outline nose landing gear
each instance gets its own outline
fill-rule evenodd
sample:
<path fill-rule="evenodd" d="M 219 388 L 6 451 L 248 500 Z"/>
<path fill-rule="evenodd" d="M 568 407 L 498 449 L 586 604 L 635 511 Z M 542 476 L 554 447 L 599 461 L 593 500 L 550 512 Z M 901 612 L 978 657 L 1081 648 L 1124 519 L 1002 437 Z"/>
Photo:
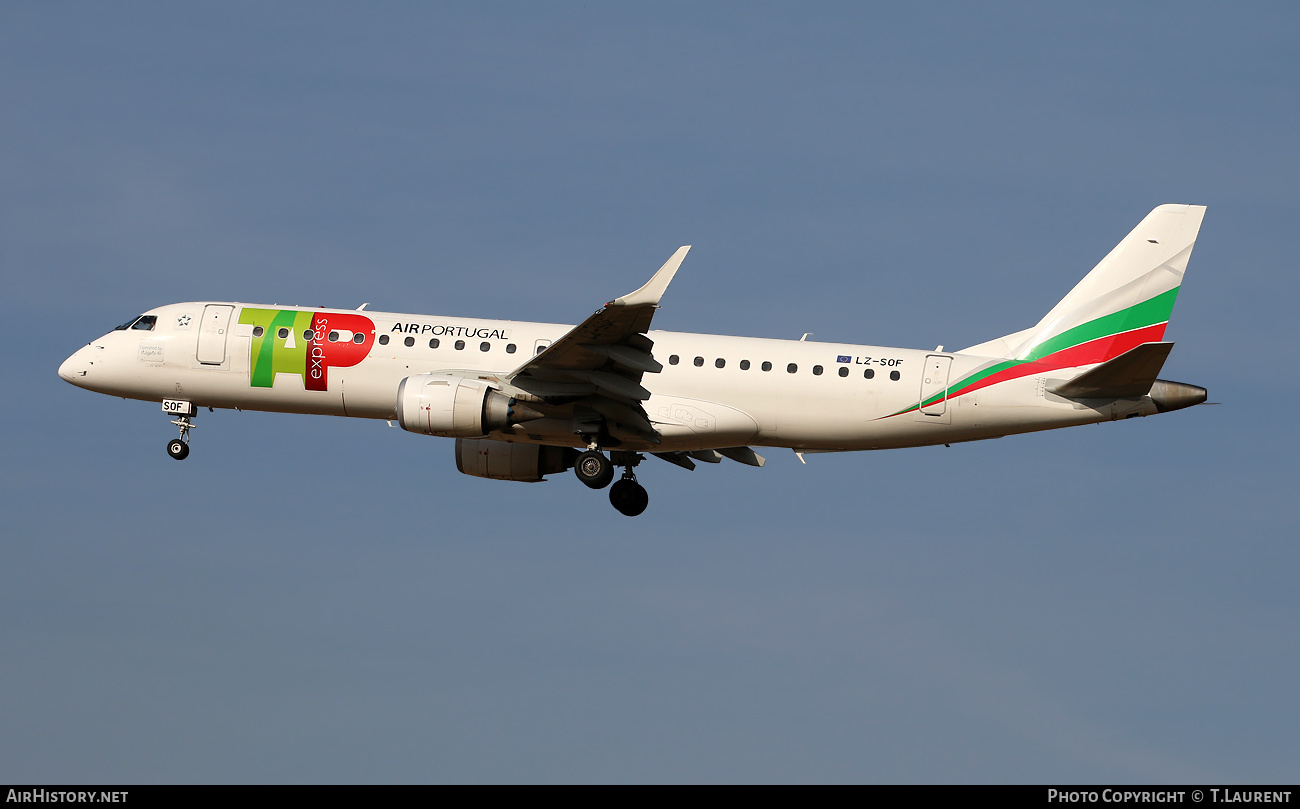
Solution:
<path fill-rule="evenodd" d="M 178 439 L 171 440 L 167 446 L 168 455 L 177 460 L 183 460 L 188 457 L 190 449 L 188 444 L 189 440 L 189 431 L 196 426 L 190 420 L 188 415 L 182 415 L 170 423 L 179 426 L 180 434 Z"/>

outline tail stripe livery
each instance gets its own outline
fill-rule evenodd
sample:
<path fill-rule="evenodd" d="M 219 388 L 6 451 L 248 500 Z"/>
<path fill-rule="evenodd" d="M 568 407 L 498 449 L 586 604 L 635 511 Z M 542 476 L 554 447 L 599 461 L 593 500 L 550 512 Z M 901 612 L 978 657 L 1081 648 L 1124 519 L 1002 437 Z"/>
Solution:
<path fill-rule="evenodd" d="M 1143 344 L 1162 341 L 1206 209 L 1202 206 L 1162 205 L 1153 211 L 1032 329 L 966 350 L 973 355 L 988 347 L 1018 345 L 1016 349 L 982 366 L 934 396 L 881 418 L 892 418 L 1005 381 L 1041 373 L 1104 363 Z"/>
<path fill-rule="evenodd" d="M 949 400 L 998 383 L 1031 375 L 1104 362 L 1146 343 L 1159 342 L 1162 338 L 1167 324 L 1167 320 L 1143 328 L 1107 335 L 1058 350 L 1043 356 L 1025 360 L 1010 360 L 995 362 L 977 370 L 950 386 L 946 394 Z M 912 412 L 945 398 L 945 394 L 940 393 L 924 401 L 884 417 L 888 418 Z"/>

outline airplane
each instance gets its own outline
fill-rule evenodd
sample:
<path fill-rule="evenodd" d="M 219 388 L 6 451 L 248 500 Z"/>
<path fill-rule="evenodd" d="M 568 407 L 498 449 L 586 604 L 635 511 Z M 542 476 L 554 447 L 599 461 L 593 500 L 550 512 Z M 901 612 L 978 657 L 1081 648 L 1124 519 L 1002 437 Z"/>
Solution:
<path fill-rule="evenodd" d="M 761 468 L 766 460 L 752 448 L 791 448 L 802 462 L 807 454 L 939 445 L 1164 413 L 1206 402 L 1206 388 L 1157 378 L 1173 344 L 1162 340 L 1206 207 L 1162 204 L 1153 211 L 1034 326 L 956 352 L 872 346 L 650 330 L 652 318 L 690 246 L 683 246 L 638 290 L 610 301 L 577 326 L 366 311 L 367 303 L 355 310 L 202 301 L 165 305 L 135 317 L 74 353 L 59 367 L 59 376 L 76 386 L 104 394 L 159 403 L 180 430 L 166 450 L 177 461 L 189 456 L 189 435 L 200 407 L 330 415 L 385 420 L 417 434 L 455 438 L 456 467 L 468 476 L 533 483 L 570 469 L 590 489 L 608 488 L 614 509 L 631 517 L 646 511 L 649 496 L 633 471 L 649 455 L 687 469 L 725 459 Z"/>

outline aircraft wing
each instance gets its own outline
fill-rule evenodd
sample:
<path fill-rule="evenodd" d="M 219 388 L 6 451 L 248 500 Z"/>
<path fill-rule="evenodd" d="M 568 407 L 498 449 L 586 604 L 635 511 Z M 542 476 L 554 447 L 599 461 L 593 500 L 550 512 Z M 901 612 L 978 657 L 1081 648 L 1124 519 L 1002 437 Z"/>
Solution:
<path fill-rule="evenodd" d="M 551 345 L 504 377 L 509 384 L 549 401 L 573 402 L 575 424 L 590 423 L 594 435 L 603 425 L 610 434 L 626 433 L 658 444 L 658 436 L 640 403 L 651 396 L 641 383 L 644 373 L 659 373 L 663 367 L 650 355 L 654 343 L 646 335 L 659 301 L 690 248 L 684 245 L 638 290 L 608 303 Z"/>

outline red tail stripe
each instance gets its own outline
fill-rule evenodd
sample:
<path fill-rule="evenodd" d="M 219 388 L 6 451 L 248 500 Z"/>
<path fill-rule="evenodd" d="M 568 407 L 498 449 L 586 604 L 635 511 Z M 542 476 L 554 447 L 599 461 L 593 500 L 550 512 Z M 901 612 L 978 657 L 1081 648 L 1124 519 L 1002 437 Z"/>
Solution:
<path fill-rule="evenodd" d="M 1159 342 L 1162 338 L 1168 323 L 1161 323 L 1152 326 L 1095 339 L 1048 355 L 1037 360 L 1008 368 L 986 377 L 953 395 L 958 396 L 1004 381 L 1061 369 L 1104 362 L 1147 342 Z"/>

